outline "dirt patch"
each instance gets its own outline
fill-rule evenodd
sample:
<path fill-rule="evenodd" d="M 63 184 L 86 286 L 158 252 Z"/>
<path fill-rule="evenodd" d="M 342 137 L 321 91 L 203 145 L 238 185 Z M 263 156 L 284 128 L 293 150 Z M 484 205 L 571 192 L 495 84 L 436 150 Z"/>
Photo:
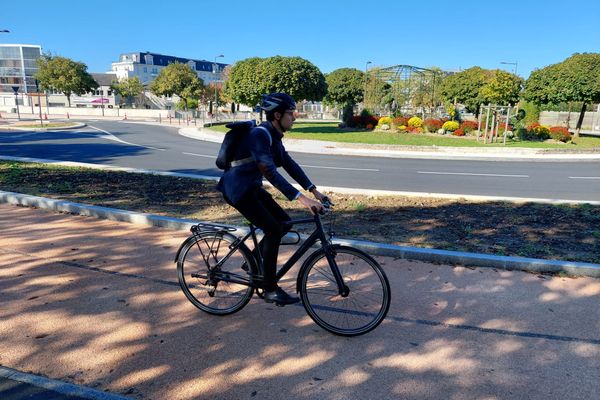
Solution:
<path fill-rule="evenodd" d="M 479 202 L 392 196 L 375 197 L 330 193 L 335 206 L 333 231 L 340 237 L 411 246 L 492 254 L 600 263 L 600 206 L 584 205 L 552 205 L 531 203 Z M 52 166 L 43 164 L 0 161 L 0 189 L 4 190 L 115 208 L 175 217 L 188 218 L 238 225 L 243 225 L 244 221 L 235 210 L 224 203 L 213 182 L 192 179 Z M 293 216 L 306 216 L 306 211 L 296 202 L 289 202 L 275 191 L 270 191 Z"/>

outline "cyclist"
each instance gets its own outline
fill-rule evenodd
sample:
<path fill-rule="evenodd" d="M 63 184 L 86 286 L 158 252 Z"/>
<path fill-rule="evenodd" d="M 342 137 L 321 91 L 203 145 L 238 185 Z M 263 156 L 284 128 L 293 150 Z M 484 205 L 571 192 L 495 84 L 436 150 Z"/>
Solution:
<path fill-rule="evenodd" d="M 327 197 L 320 193 L 301 168 L 290 156 L 284 148 L 282 141 L 285 132 L 291 128 L 295 120 L 296 104 L 292 97 L 284 93 L 273 93 L 263 96 L 260 106 L 266 115 L 266 121 L 251 130 L 236 147 L 235 156 L 230 168 L 226 170 L 219 182 L 217 187 L 222 193 L 226 202 L 235 208 L 248 220 L 263 231 L 264 235 L 259 247 L 263 258 L 264 290 L 264 301 L 281 305 L 297 303 L 299 298 L 288 294 L 277 286 L 276 279 L 277 258 L 281 239 L 290 229 L 288 215 L 262 186 L 263 177 L 291 201 L 299 201 L 313 213 L 324 211 L 321 202 L 327 201 Z M 292 186 L 278 171 L 277 167 L 282 167 L 294 180 L 313 195 L 318 201 L 309 198 Z"/>

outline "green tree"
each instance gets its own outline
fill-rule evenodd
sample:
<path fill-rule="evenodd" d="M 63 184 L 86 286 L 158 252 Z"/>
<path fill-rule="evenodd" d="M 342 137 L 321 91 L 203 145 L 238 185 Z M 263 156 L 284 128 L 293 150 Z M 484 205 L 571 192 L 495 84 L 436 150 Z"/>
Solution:
<path fill-rule="evenodd" d="M 451 103 L 461 103 L 466 107 L 468 111 L 478 114 L 480 105 L 482 101 L 480 94 L 481 89 L 485 86 L 488 80 L 489 73 L 485 70 L 479 67 L 473 67 L 451 75 L 445 78 L 441 86 L 441 93 L 445 100 Z"/>
<path fill-rule="evenodd" d="M 524 98 L 538 105 L 551 103 L 556 104 L 574 102 L 581 102 L 581 107 L 580 115 L 577 123 L 575 136 L 578 137 L 588 103 L 600 102 L 600 53 L 577 53 L 562 62 L 532 72 L 525 85 Z"/>
<path fill-rule="evenodd" d="M 98 84 L 88 72 L 86 64 L 80 62 L 76 62 L 68 58 L 58 56 L 44 55 L 37 60 L 38 70 L 34 76 L 40 83 L 42 90 L 55 90 L 63 93 L 67 97 L 69 108 L 71 105 L 71 98 L 71 94 L 82 95 L 97 88 Z"/>
<path fill-rule="evenodd" d="M 205 89 L 203 81 L 197 76 L 196 72 L 191 69 L 189 65 L 180 63 L 173 63 L 162 69 L 158 76 L 152 83 L 150 87 L 151 91 L 158 96 L 168 96 L 177 95 L 183 100 L 185 109 L 188 109 L 188 99 L 192 99 L 196 100 L 201 98 Z"/>
<path fill-rule="evenodd" d="M 144 91 L 144 87 L 139 78 L 136 75 L 135 77 L 123 79 L 120 81 L 116 81 L 112 83 L 111 87 L 113 91 L 114 91 L 126 99 L 126 104 L 131 106 L 133 99 L 141 95 Z"/>
<path fill-rule="evenodd" d="M 432 108 L 441 105 L 443 101 L 440 88 L 444 79 L 444 72 L 438 67 L 432 67 L 430 72 L 422 74 L 419 79 L 415 79 L 415 86 L 411 92 L 411 101 L 413 106 L 418 107 L 428 107 Z"/>
<path fill-rule="evenodd" d="M 524 83 L 523 79 L 511 73 L 500 70 L 496 70 L 487 75 L 487 82 L 480 90 L 479 97 L 480 103 L 511 104 L 516 104 L 519 100 L 520 93 Z"/>
<path fill-rule="evenodd" d="M 318 68 L 308 61 L 299 57 L 288 57 L 276 56 L 268 58 L 251 58 L 240 61 L 233 66 L 225 84 L 225 95 L 236 102 L 252 106 L 259 104 L 261 94 L 275 92 L 285 92 L 297 100 L 321 101 L 327 92 L 327 86 L 325 78 Z"/>
<path fill-rule="evenodd" d="M 366 75 L 366 83 L 365 87 L 366 89 L 364 101 L 365 108 L 379 113 L 380 108 L 394 101 L 394 96 L 392 88 L 390 84 L 379 77 L 379 68 L 373 67 Z M 396 99 L 397 103 L 402 104 L 405 99 Z"/>
<path fill-rule="evenodd" d="M 339 107 L 343 109 L 343 115 L 342 120 L 347 124 L 352 116 L 354 107 L 357 103 L 362 102 L 364 98 L 365 80 L 365 74 L 357 69 L 351 68 L 340 68 L 325 75 L 328 90 L 324 100 L 325 102 Z"/>

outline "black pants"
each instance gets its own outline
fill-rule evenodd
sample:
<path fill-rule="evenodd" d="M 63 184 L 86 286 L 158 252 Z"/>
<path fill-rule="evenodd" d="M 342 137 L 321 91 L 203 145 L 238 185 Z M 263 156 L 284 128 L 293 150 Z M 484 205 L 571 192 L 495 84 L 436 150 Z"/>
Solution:
<path fill-rule="evenodd" d="M 258 188 L 244 196 L 237 204 L 233 205 L 226 199 L 227 202 L 235 208 L 248 220 L 263 231 L 264 236 L 259 245 L 263 258 L 264 288 L 268 291 L 275 290 L 277 286 L 276 277 L 277 258 L 281 239 L 292 227 L 286 222 L 291 219 L 286 212 L 282 209 L 267 191 L 262 188 Z"/>

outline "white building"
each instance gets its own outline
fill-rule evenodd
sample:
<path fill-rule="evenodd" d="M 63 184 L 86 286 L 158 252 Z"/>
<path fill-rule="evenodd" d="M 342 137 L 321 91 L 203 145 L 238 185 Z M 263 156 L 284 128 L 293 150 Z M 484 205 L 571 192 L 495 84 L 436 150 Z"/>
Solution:
<path fill-rule="evenodd" d="M 148 52 L 121 53 L 118 61 L 111 64 L 111 72 L 115 74 L 119 80 L 138 77 L 142 83 L 146 86 L 153 81 L 164 67 L 176 62 L 189 65 L 193 71 L 194 70 L 205 85 L 213 85 L 222 83 L 223 70 L 228 64 L 214 62 L 203 60 L 197 60 L 177 57 Z"/>

